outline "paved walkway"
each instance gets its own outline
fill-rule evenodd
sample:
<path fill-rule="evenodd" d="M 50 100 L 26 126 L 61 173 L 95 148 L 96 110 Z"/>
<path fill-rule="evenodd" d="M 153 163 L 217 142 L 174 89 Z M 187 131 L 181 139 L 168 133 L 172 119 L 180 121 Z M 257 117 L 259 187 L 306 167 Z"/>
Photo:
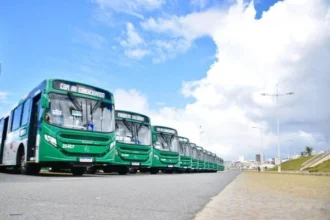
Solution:
<path fill-rule="evenodd" d="M 325 176 L 285 175 L 270 173 L 263 173 L 245 172 L 239 176 L 218 195 L 207 204 L 202 211 L 197 214 L 195 220 L 217 220 L 222 219 L 243 220 L 254 219 L 252 220 L 263 219 L 311 219 L 330 220 L 330 176 Z"/>

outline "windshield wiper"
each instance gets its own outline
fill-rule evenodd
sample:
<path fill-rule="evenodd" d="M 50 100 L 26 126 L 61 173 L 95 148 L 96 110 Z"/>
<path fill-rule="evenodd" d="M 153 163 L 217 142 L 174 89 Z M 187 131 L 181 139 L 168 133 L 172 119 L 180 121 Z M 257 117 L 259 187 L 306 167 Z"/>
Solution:
<path fill-rule="evenodd" d="M 80 111 L 82 111 L 82 107 L 79 103 L 75 96 L 72 96 L 74 95 L 70 92 L 67 93 L 67 94 L 69 98 L 73 104 L 76 109 Z"/>
<path fill-rule="evenodd" d="M 103 99 L 99 99 L 101 100 L 98 100 L 91 110 L 90 114 L 92 115 L 96 110 L 96 109 L 100 107 L 103 102 Z"/>

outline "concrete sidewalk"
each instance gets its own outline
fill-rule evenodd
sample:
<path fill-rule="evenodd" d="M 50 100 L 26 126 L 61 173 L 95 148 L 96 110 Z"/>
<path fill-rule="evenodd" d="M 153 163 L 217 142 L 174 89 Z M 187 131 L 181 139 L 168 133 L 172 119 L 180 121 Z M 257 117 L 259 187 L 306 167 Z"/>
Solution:
<path fill-rule="evenodd" d="M 196 215 L 195 220 L 215 220 L 224 219 L 243 220 L 270 219 L 311 219 L 330 220 L 330 177 L 326 176 L 285 175 L 270 173 L 244 172 L 239 176 L 219 194 L 215 197 L 205 206 L 203 210 Z"/>
<path fill-rule="evenodd" d="M 266 173 L 283 174 L 291 174 L 306 175 L 323 176 L 330 176 L 330 172 L 317 172 L 301 171 L 281 171 L 280 173 L 277 171 L 265 171 L 260 173 Z M 244 172 L 251 172 L 258 173 L 258 171 L 254 170 L 244 170 Z"/>

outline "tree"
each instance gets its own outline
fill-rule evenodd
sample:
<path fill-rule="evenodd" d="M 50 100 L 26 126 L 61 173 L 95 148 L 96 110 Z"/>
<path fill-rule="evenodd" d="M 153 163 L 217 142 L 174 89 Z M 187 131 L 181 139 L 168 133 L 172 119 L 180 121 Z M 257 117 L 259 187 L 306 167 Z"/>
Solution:
<path fill-rule="evenodd" d="M 312 147 L 306 146 L 306 150 L 305 150 L 307 155 L 311 156 L 313 149 Z"/>
<path fill-rule="evenodd" d="M 301 156 L 304 156 L 305 152 L 301 152 Z"/>

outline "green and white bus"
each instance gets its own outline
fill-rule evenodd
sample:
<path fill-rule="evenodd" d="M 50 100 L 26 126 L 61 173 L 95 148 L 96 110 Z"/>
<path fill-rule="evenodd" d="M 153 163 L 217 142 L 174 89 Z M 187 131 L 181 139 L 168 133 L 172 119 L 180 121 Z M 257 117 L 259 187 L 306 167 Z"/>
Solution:
<path fill-rule="evenodd" d="M 80 83 L 57 79 L 49 79 L 44 81 L 34 89 L 16 105 L 7 115 L 0 119 L 0 165 L 6 167 L 15 167 L 19 168 L 22 174 L 35 174 L 39 173 L 41 167 L 50 167 L 54 170 L 67 169 L 71 169 L 73 175 L 82 175 L 85 171 L 86 167 L 96 164 L 106 164 L 112 160 L 110 153 L 111 149 L 115 147 L 115 133 L 114 98 L 111 92 L 93 86 Z"/>
<path fill-rule="evenodd" d="M 217 171 L 217 167 L 216 160 L 217 157 L 215 153 L 212 153 L 211 157 L 212 163 L 211 161 L 212 166 L 211 164 L 212 170 L 212 172 L 216 172 Z"/>
<path fill-rule="evenodd" d="M 191 169 L 194 173 L 195 172 L 197 171 L 199 167 L 198 152 L 196 144 L 192 143 L 190 143 L 190 146 L 192 150 L 192 162 Z"/>
<path fill-rule="evenodd" d="M 210 172 L 211 170 L 211 154 L 213 154 L 209 151 L 206 151 L 205 167 L 206 172 Z"/>
<path fill-rule="evenodd" d="M 114 161 L 108 166 L 104 168 L 105 173 L 106 172 L 116 171 L 120 174 L 126 174 L 130 168 L 131 173 L 135 173 L 139 169 L 150 168 L 152 164 L 152 146 L 151 129 L 150 118 L 147 116 L 139 113 L 127 111 L 120 110 L 116 110 L 116 141 Z"/>
<path fill-rule="evenodd" d="M 198 171 L 203 171 L 204 169 L 205 164 L 204 159 L 204 155 L 203 148 L 199 146 L 197 146 L 198 162 Z"/>
<path fill-rule="evenodd" d="M 167 173 L 171 173 L 176 170 L 180 168 L 179 151 L 179 143 L 176 129 L 162 126 L 152 126 L 152 131 L 153 153 L 152 165 L 149 172 L 152 174 L 157 174 L 160 170 Z"/>
<path fill-rule="evenodd" d="M 190 172 L 191 171 L 192 153 L 192 149 L 190 145 L 189 140 L 188 138 L 178 136 L 179 141 L 179 145 L 180 161 L 180 171 L 186 172 Z"/>

